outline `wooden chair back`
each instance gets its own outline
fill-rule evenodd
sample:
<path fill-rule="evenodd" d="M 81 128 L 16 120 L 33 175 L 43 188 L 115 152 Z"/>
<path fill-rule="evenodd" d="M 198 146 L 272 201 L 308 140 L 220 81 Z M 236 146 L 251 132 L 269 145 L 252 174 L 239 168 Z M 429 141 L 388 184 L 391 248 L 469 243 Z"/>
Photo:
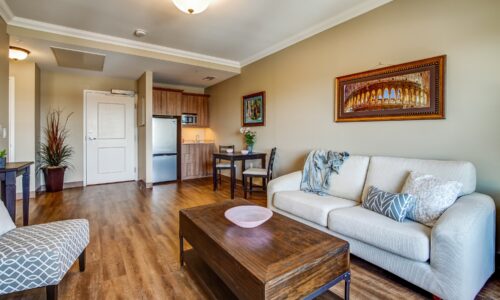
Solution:
<path fill-rule="evenodd" d="M 277 148 L 275 147 L 273 148 L 272 148 L 268 164 L 267 175 L 268 180 L 272 180 L 273 178 L 273 170 L 275 159 Z"/>

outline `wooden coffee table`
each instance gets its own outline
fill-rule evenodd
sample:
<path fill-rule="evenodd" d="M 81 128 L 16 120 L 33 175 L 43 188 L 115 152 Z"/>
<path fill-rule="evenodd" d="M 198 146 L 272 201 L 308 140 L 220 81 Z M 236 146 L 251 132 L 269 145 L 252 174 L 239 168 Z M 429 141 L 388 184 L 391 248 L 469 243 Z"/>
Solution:
<path fill-rule="evenodd" d="M 349 246 L 347 242 L 279 214 L 275 213 L 272 218 L 261 226 L 251 229 L 241 228 L 233 224 L 224 217 L 224 212 L 229 208 L 240 205 L 253 205 L 249 202 L 244 200 L 235 200 L 181 210 L 179 214 L 180 258 L 181 267 L 185 265 L 202 284 L 213 299 L 312 299 L 327 291 L 331 287 L 343 280 L 345 281 L 345 299 L 349 299 L 350 271 Z M 191 250 L 184 251 L 184 239 L 192 246 Z"/>

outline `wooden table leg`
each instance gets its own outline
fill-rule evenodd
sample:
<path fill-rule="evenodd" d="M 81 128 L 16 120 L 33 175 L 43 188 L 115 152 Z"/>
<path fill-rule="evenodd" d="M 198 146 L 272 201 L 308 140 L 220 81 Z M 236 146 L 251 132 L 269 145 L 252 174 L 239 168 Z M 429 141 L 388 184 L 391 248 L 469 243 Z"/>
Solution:
<path fill-rule="evenodd" d="M 181 233 L 179 233 L 179 238 L 180 256 L 179 255 L 180 262 L 180 266 L 183 267 L 184 265 L 184 239 Z"/>
<path fill-rule="evenodd" d="M 265 169 L 266 167 L 266 157 L 264 154 L 263 157 L 261 159 L 261 168 Z"/>
<path fill-rule="evenodd" d="M 241 169 L 242 167 L 241 174 L 243 178 L 243 174 L 246 168 L 246 161 L 247 160 L 243 159 L 242 160 Z"/>
<path fill-rule="evenodd" d="M 217 189 L 217 166 L 216 168 L 217 162 L 216 164 L 217 158 L 216 160 L 214 156 L 212 160 L 213 176 L 213 190 L 216 191 Z"/>
<path fill-rule="evenodd" d="M 15 222 L 16 214 L 16 171 L 13 171 L 5 173 L 5 201 L 6 207 L 10 215 L 13 222 Z"/>
<path fill-rule="evenodd" d="M 235 162 L 233 158 L 231 158 L 231 192 L 231 199 L 234 199 L 234 195 L 236 182 L 235 171 Z"/>
<path fill-rule="evenodd" d="M 27 226 L 29 222 L 29 196 L 30 190 L 29 192 L 30 186 L 30 166 L 27 166 L 24 173 L 22 176 L 23 196 L 23 226 Z"/>

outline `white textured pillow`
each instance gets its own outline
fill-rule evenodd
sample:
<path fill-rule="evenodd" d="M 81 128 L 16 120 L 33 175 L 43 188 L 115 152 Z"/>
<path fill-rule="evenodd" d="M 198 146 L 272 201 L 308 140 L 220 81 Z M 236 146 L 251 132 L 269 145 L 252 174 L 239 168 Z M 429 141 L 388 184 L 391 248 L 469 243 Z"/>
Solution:
<path fill-rule="evenodd" d="M 409 194 L 414 196 L 415 200 L 410 206 L 407 212 L 407 218 L 432 227 L 438 219 L 456 200 L 462 188 L 462 183 L 455 181 L 446 181 L 432 175 L 428 175 L 413 171 L 411 171 L 402 189 L 401 193 Z"/>
<path fill-rule="evenodd" d="M 0 236 L 9 231 L 16 228 L 16 226 L 12 220 L 7 210 L 2 201 L 0 201 Z"/>

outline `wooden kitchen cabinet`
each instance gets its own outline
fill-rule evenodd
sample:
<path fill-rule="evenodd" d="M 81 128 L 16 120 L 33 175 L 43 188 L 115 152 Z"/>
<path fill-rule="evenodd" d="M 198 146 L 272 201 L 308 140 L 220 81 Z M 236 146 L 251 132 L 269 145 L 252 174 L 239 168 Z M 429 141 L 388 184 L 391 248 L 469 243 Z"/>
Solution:
<path fill-rule="evenodd" d="M 212 176 L 212 157 L 215 147 L 213 143 L 194 143 L 192 144 L 183 144 L 182 147 L 181 168 L 181 172 L 182 180 L 206 177 Z"/>
<path fill-rule="evenodd" d="M 182 97 L 182 114 L 193 114 L 197 115 L 197 123 L 189 125 L 184 126 L 191 127 L 209 127 L 209 95 L 197 94 L 188 93 L 184 93 Z"/>
<path fill-rule="evenodd" d="M 181 116 L 182 112 L 182 90 L 167 89 L 159 88 L 153 88 L 153 115 L 166 116 Z"/>

